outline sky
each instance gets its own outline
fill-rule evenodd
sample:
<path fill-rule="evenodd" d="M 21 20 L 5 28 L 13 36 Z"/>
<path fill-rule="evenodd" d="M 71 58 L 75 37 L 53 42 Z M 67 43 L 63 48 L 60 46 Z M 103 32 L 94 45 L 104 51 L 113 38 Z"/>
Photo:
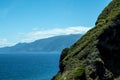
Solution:
<path fill-rule="evenodd" d="M 10 46 L 14 45 L 18 43 L 27 42 L 31 42 L 36 40 L 53 36 L 63 35 L 72 34 L 83 34 L 94 26 L 98 16 L 105 7 L 106 6 L 110 3 L 111 0 L 0 0 L 0 47 Z"/>

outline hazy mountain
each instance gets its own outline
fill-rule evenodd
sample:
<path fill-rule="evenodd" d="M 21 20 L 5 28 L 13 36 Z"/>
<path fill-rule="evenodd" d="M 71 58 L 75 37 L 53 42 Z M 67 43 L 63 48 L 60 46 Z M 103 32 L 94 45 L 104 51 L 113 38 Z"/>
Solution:
<path fill-rule="evenodd" d="M 98 19 L 94 28 L 90 30 L 73 45 L 69 48 L 64 49 L 61 55 L 60 62 L 60 66 L 59 64 L 60 70 L 57 75 L 53 77 L 53 80 L 120 80 L 120 0 L 112 0 L 110 4 L 105 8 L 98 18 Z"/>
<path fill-rule="evenodd" d="M 68 47 L 69 47 L 75 42 L 83 35 L 79 34 L 73 34 L 75 35 L 72 34 L 70 35 L 64 35 L 52 37 L 38 40 L 35 41 L 30 43 L 21 43 L 14 45 L 16 46 L 8 47 L 0 48 L 0 52 L 52 52 L 61 51 L 63 48 Z"/>

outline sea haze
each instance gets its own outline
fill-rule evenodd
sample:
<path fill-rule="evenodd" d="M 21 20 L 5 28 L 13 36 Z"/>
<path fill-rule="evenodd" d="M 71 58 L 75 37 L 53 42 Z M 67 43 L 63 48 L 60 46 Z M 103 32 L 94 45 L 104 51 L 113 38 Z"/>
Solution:
<path fill-rule="evenodd" d="M 60 54 L 58 53 L 53 53 L 37 54 L 39 53 L 35 54 L 33 53 L 29 54 L 25 54 L 21 53 L 22 54 L 16 54 L 18 53 L 14 54 L 7 53 L 5 54 L 0 54 L 0 80 L 51 80 L 52 77 L 56 74 L 59 69 L 58 70 L 59 58 Z"/>

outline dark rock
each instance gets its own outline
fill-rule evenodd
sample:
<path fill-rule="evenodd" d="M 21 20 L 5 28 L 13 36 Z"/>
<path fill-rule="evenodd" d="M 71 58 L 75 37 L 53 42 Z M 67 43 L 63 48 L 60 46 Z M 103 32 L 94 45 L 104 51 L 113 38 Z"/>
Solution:
<path fill-rule="evenodd" d="M 112 1 L 102 12 L 98 18 L 98 19 L 94 28 L 89 31 L 80 39 L 72 46 L 66 52 L 62 54 L 62 59 L 60 61 L 60 70 L 53 80 L 120 80 L 120 41 L 120 0 L 112 0 Z M 65 54 L 65 56 L 63 56 L 63 54 Z"/>

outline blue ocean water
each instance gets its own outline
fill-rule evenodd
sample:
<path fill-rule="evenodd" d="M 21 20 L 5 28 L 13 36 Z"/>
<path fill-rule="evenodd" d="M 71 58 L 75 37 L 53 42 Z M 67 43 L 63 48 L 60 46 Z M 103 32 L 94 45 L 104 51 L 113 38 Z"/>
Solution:
<path fill-rule="evenodd" d="M 59 58 L 60 55 L 58 54 L 47 53 L 45 54 L 0 54 L 0 80 L 51 80 L 52 77 L 56 74 L 59 69 L 58 70 Z"/>

